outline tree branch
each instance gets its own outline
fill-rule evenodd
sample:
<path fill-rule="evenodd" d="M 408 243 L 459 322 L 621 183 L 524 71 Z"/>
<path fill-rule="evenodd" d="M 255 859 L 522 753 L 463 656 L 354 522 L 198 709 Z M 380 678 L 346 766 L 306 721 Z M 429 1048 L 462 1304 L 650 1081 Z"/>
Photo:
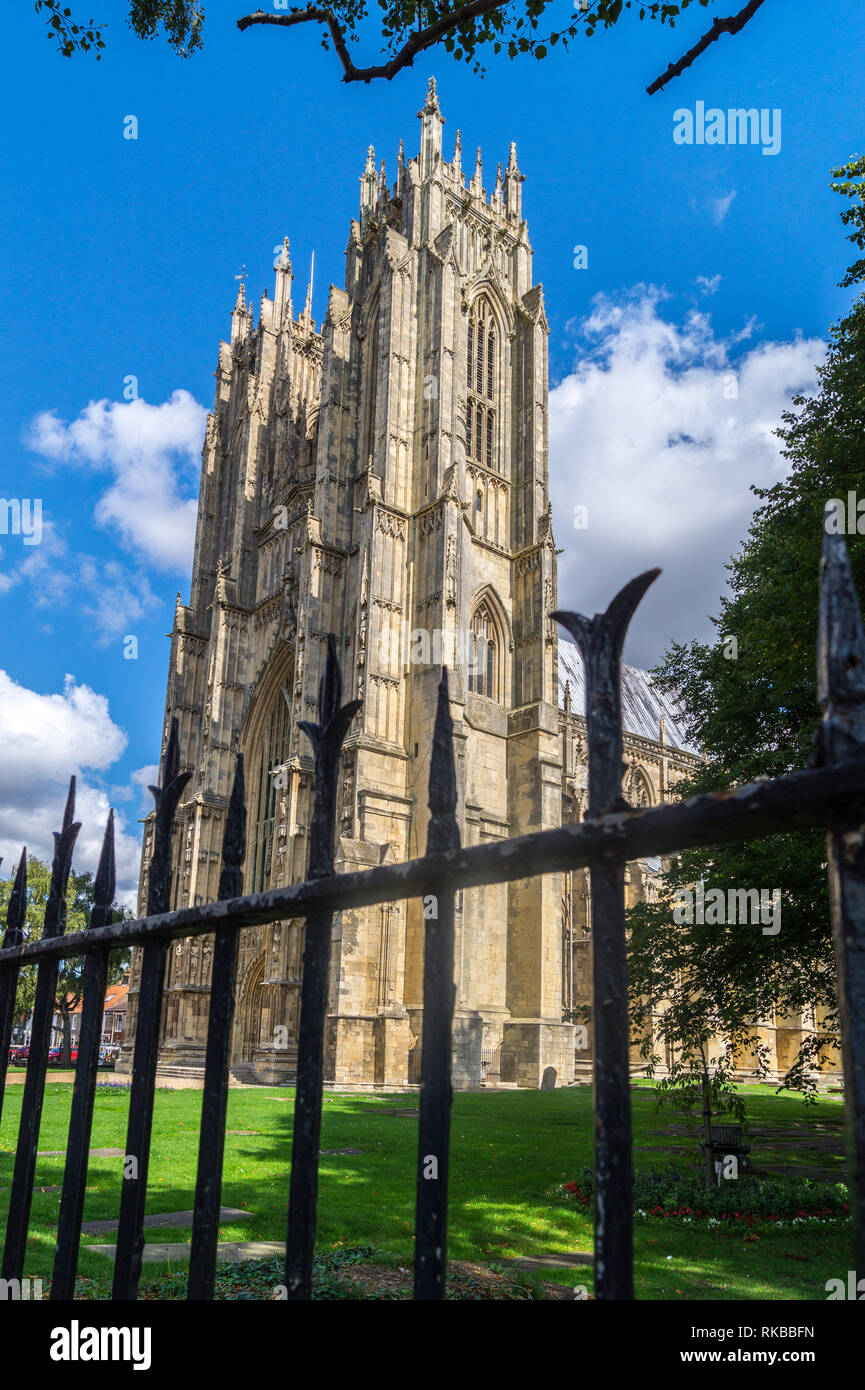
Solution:
<path fill-rule="evenodd" d="M 414 32 L 388 63 L 359 68 L 355 65 L 347 48 L 344 33 L 333 10 L 328 6 L 313 4 L 282 14 L 269 13 L 259 10 L 237 20 L 237 27 L 241 32 L 252 26 L 265 25 L 291 27 L 306 23 L 320 23 L 327 27 L 344 71 L 343 82 L 361 81 L 368 83 L 377 78 L 391 79 L 403 68 L 412 66 L 415 56 L 432 46 L 447 33 L 476 18 L 497 10 L 506 9 L 514 0 L 470 0 L 466 4 L 446 10 L 434 23 Z M 736 34 L 743 28 L 765 1 L 750 0 L 738 14 L 722 19 L 716 19 L 706 35 L 647 89 L 649 95 L 659 91 L 694 62 L 697 57 L 724 33 Z"/>
<path fill-rule="evenodd" d="M 377 78 L 392 79 L 402 68 L 411 66 L 416 55 L 435 44 L 448 31 L 472 19 L 498 9 L 505 9 L 513 0 L 472 0 L 468 3 L 447 11 L 432 24 L 414 33 L 388 63 L 362 68 L 356 67 L 349 54 L 342 31 L 333 12 L 329 7 L 312 5 L 283 14 L 270 14 L 260 10 L 236 21 L 241 32 L 254 25 L 272 25 L 288 27 L 307 22 L 318 22 L 327 25 L 344 70 L 344 82 L 361 81 L 368 83 Z"/>
<path fill-rule="evenodd" d="M 651 95 L 665 87 L 672 79 L 679 75 L 688 67 L 714 42 L 724 33 L 736 34 L 747 24 L 764 2 L 764 0 L 750 0 L 737 15 L 721 19 L 716 19 L 709 30 L 694 47 L 676 62 L 670 65 L 666 71 L 647 88 L 647 92 Z"/>

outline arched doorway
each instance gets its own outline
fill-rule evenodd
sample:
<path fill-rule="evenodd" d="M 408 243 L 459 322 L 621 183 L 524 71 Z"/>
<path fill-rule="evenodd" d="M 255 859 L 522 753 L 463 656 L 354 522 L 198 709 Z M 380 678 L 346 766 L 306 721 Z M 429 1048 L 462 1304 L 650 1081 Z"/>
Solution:
<path fill-rule="evenodd" d="M 239 1062 L 252 1062 L 260 1040 L 265 956 L 261 954 L 250 966 L 246 974 L 241 991 L 239 1014 Z"/>

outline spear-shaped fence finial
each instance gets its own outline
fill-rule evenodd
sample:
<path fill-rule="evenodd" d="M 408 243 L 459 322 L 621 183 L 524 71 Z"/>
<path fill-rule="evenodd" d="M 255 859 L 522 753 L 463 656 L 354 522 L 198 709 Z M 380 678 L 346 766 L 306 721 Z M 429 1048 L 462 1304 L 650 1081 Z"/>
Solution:
<path fill-rule="evenodd" d="M 26 907 L 27 850 L 23 847 L 7 908 L 6 927 L 3 940 L 3 949 L 16 947 L 22 944 Z"/>
<path fill-rule="evenodd" d="M 49 893 L 44 915 L 43 938 L 64 935 L 67 915 L 66 895 L 73 850 L 81 825 L 73 820 L 75 805 L 76 779 L 74 775 L 70 779 L 69 789 L 65 806 L 61 832 L 54 832 L 55 845 Z"/>
<path fill-rule="evenodd" d="M 94 885 L 94 902 L 91 914 L 90 927 L 95 928 L 110 925 L 112 920 L 116 883 L 114 828 L 114 812 L 112 807 L 108 815 Z"/>
<path fill-rule="evenodd" d="M 453 726 L 450 710 L 447 667 L 443 667 L 439 686 L 430 765 L 428 802 L 431 814 L 427 837 L 427 854 L 445 851 L 460 847 L 460 836 L 456 818 L 457 788 L 453 739 Z"/>
<path fill-rule="evenodd" d="M 627 807 L 621 795 L 623 740 L 621 709 L 621 655 L 628 626 L 641 599 L 660 573 L 660 569 L 652 569 L 633 579 L 612 599 L 605 612 L 590 619 L 572 611 L 554 611 L 551 616 L 571 633 L 581 650 L 586 672 L 586 712 L 589 749 L 589 812 L 592 816 Z"/>
<path fill-rule="evenodd" d="M 298 727 L 304 731 L 312 744 L 315 757 L 314 803 L 310 839 L 309 878 L 326 877 L 333 873 L 333 851 L 337 777 L 341 748 L 351 722 L 362 704 L 362 700 L 353 700 L 341 706 L 342 679 L 334 634 L 328 633 L 326 641 L 326 654 L 319 688 L 318 723 L 298 720 Z"/>
<path fill-rule="evenodd" d="M 152 857 L 148 869 L 147 915 L 159 914 L 170 910 L 171 846 L 171 831 L 176 809 L 183 791 L 192 774 L 179 771 L 179 738 L 177 717 L 172 717 L 163 768 L 163 786 L 149 786 L 156 804 Z"/>
<path fill-rule="evenodd" d="M 837 762 L 861 754 L 865 748 L 865 631 L 844 536 L 824 531 L 821 561 L 818 650 L 818 699 L 824 714 L 818 741 L 818 761 Z"/>
<path fill-rule="evenodd" d="M 243 754 L 237 753 L 235 765 L 235 775 L 226 818 L 222 848 L 222 865 L 218 889 L 218 898 L 224 901 L 242 894 L 242 878 L 241 869 L 245 846 L 246 813 L 244 801 L 244 783 Z"/>

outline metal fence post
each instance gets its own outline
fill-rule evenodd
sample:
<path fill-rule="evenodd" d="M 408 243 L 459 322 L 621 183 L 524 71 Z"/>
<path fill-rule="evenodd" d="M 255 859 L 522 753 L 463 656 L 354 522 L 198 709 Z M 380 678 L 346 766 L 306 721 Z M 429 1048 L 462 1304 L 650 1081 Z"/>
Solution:
<path fill-rule="evenodd" d="M 309 1300 L 311 1293 L 317 1197 L 322 1098 L 324 1034 L 333 910 L 316 908 L 307 914 L 302 978 L 285 1275 L 288 1300 Z M 298 722 L 313 746 L 315 757 L 314 801 L 310 838 L 309 879 L 317 879 L 332 876 L 337 785 L 341 747 L 348 729 L 362 702 L 355 699 L 341 706 L 342 680 L 333 634 L 328 634 L 326 655 L 319 690 L 319 723 Z"/>
<path fill-rule="evenodd" d="M 14 1019 L 14 1007 L 21 964 L 16 959 L 0 967 L 0 1113 L 1 1117 L 5 1091 L 11 1035 Z M 3 950 L 19 946 L 23 940 L 23 929 L 26 912 L 26 896 L 27 852 L 25 847 L 22 852 L 9 900 L 3 944 Z"/>
<path fill-rule="evenodd" d="M 59 960 L 55 957 L 39 961 L 31 1036 L 16 1155 L 11 1190 L 1 1277 L 18 1280 L 22 1277 L 35 1171 L 51 1031 L 56 998 Z M 73 850 L 81 825 L 73 821 L 75 798 L 75 778 L 71 777 L 61 832 L 54 832 L 55 847 L 49 893 L 44 916 L 43 939 L 63 936 L 67 917 L 66 892 Z"/>
<path fill-rule="evenodd" d="M 215 932 L 214 941 L 200 1138 L 187 1296 L 191 1300 L 212 1299 L 218 1241 L 232 1025 L 235 1000 L 234 994 L 239 932 L 231 926 Z M 237 754 L 235 777 L 225 822 L 218 899 L 225 900 L 240 896 L 242 887 L 241 869 L 245 844 L 245 824 L 243 755 Z"/>
<path fill-rule="evenodd" d="M 829 880 L 844 1080 L 849 1187 L 854 1226 L 854 1269 L 865 1276 L 865 781 L 860 802 L 829 818 L 828 842 Z M 818 650 L 818 697 L 824 713 L 818 740 L 817 761 L 836 764 L 860 757 L 865 749 L 865 634 L 844 536 L 824 533 L 820 577 L 820 608 Z"/>
<path fill-rule="evenodd" d="M 85 1195 L 91 1130 L 110 950 L 101 947 L 88 952 L 85 963 L 81 1022 L 59 1217 L 55 1257 L 50 1294 L 52 1301 L 73 1299 Z M 91 915 L 91 928 L 107 925 L 111 921 L 115 889 L 114 813 L 110 810 L 94 884 L 94 904 Z"/>
<path fill-rule="evenodd" d="M 143 947 L 137 1025 L 133 1057 L 132 1080 L 112 1296 L 117 1301 L 136 1300 L 144 1246 L 143 1229 L 167 944 L 163 938 L 148 941 Z M 149 916 L 170 911 L 171 833 L 176 806 L 192 772 L 179 772 L 179 744 L 177 719 L 172 717 L 164 764 L 163 787 L 149 787 L 156 803 L 153 853 L 149 868 L 147 912 Z"/>
<path fill-rule="evenodd" d="M 417 1162 L 414 1297 L 418 1300 L 442 1300 L 446 1294 L 447 1225 L 450 1119 L 452 1099 L 452 1024 L 455 1000 L 454 963 L 454 892 L 444 878 L 431 883 L 422 903 L 425 926 L 420 1106 Z M 444 852 L 461 847 L 456 815 L 457 793 L 452 724 L 449 705 L 447 668 L 443 668 L 439 689 L 429 777 L 429 806 L 431 814 L 427 837 L 427 855 Z"/>
<path fill-rule="evenodd" d="M 633 1185 L 630 1086 L 630 1045 L 624 877 L 625 858 L 613 852 L 593 862 L 590 879 L 593 975 L 595 1162 L 595 1295 L 597 1299 L 633 1299 Z M 590 818 L 615 810 L 630 809 L 622 797 L 623 735 L 621 708 L 621 655 L 627 628 L 639 601 L 660 573 L 656 568 L 634 579 L 615 596 L 604 614 L 588 619 L 574 612 L 558 612 L 551 615 L 577 640 L 585 663 Z"/>

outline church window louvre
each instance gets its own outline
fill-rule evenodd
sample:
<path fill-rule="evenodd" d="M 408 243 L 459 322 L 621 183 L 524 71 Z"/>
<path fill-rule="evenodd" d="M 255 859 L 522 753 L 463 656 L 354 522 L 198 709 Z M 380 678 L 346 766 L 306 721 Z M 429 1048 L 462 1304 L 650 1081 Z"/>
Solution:
<path fill-rule="evenodd" d="M 274 692 L 270 707 L 262 723 L 251 761 L 252 777 L 248 804 L 254 816 L 248 851 L 250 870 L 249 892 L 263 891 L 268 885 L 277 806 L 279 791 L 276 782 L 276 771 L 283 766 L 288 755 L 290 724 L 288 704 L 281 687 Z"/>
<path fill-rule="evenodd" d="M 466 439 L 467 457 L 480 463 L 490 470 L 497 469 L 497 430 L 496 392 L 498 357 L 498 334 L 492 310 L 486 298 L 481 297 L 473 305 L 469 314 L 467 337 L 466 376 L 467 397 L 466 416 Z"/>

